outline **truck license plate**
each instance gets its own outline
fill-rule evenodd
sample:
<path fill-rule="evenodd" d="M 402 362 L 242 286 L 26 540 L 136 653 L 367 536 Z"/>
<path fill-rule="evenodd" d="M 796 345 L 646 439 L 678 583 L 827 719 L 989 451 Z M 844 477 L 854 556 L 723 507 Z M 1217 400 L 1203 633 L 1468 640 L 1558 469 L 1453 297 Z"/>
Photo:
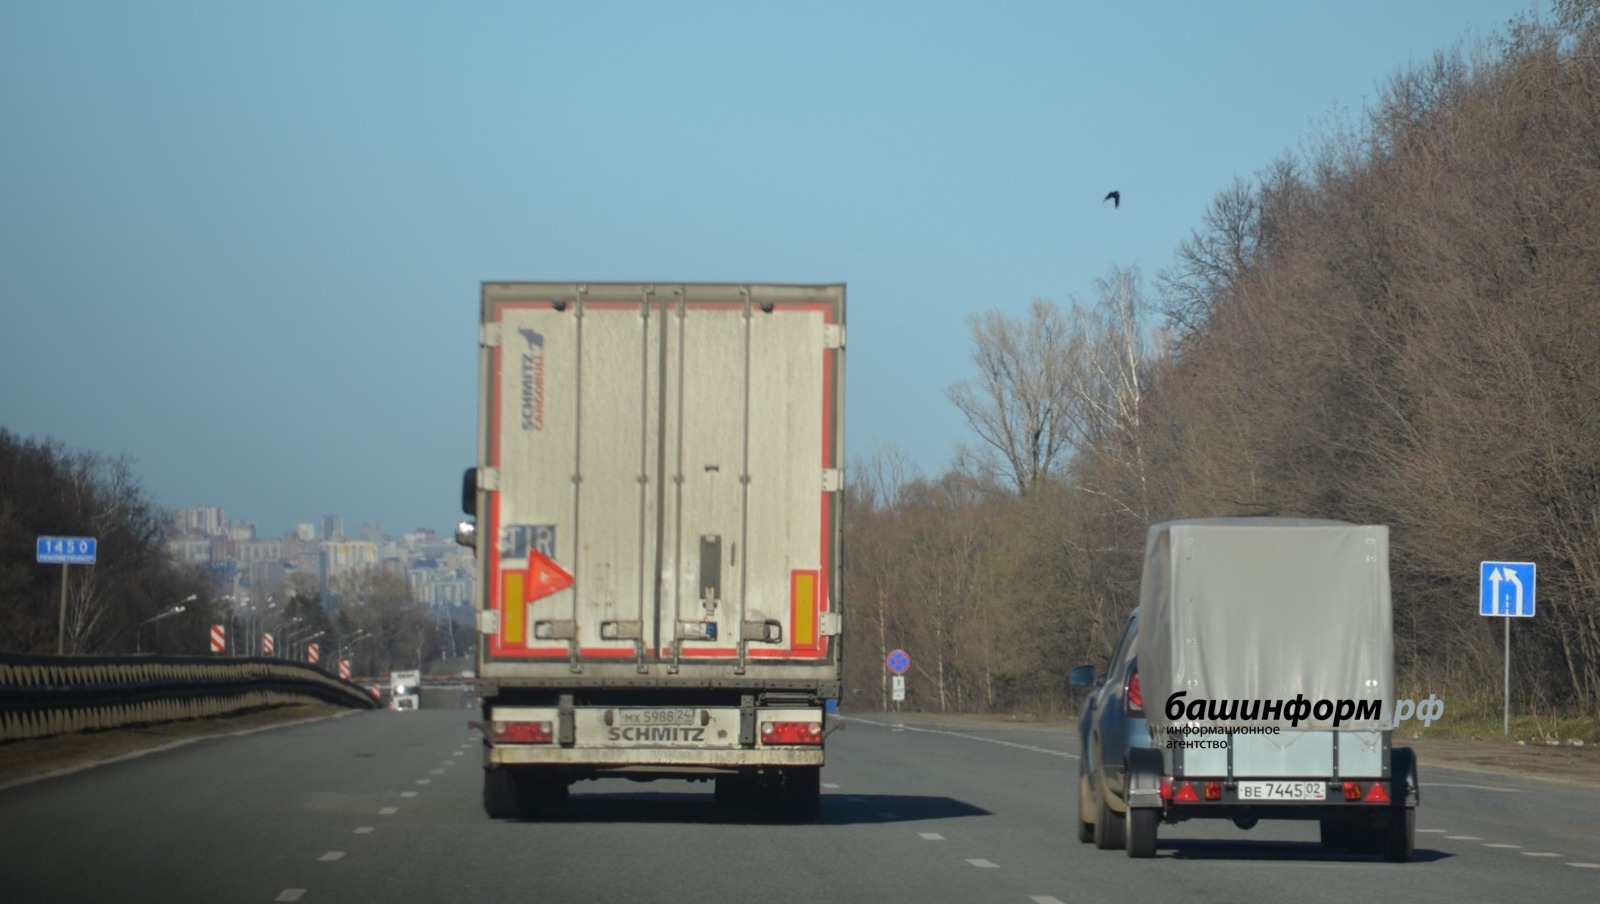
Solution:
<path fill-rule="evenodd" d="M 1285 781 L 1276 782 L 1268 781 L 1246 781 L 1239 783 L 1238 796 L 1240 800 L 1301 801 L 1324 801 L 1326 797 L 1326 782 Z"/>
<path fill-rule="evenodd" d="M 648 709 L 623 709 L 618 711 L 620 726 L 690 726 L 698 723 L 698 711 L 692 708 L 650 708 Z"/>

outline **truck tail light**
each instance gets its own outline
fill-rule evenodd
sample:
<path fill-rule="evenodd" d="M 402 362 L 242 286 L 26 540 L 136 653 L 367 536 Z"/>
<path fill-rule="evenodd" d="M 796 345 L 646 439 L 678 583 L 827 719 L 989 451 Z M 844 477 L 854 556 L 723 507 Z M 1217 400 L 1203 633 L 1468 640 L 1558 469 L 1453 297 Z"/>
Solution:
<path fill-rule="evenodd" d="M 779 722 L 763 722 L 761 726 L 761 738 L 763 743 L 769 745 L 821 745 L 823 735 L 821 722 L 808 721 L 783 721 Z"/>
<path fill-rule="evenodd" d="M 1362 800 L 1362 788 L 1359 782 L 1343 782 L 1343 799 L 1347 801 L 1358 801 Z"/>
<path fill-rule="evenodd" d="M 1131 673 L 1127 686 L 1125 696 L 1125 708 L 1128 715 L 1143 716 L 1142 694 L 1137 669 Z"/>
<path fill-rule="evenodd" d="M 552 743 L 554 738 L 552 723 L 548 721 L 495 721 L 493 725 L 493 740 L 498 743 L 545 744 Z"/>
<path fill-rule="evenodd" d="M 1162 775 L 1159 782 L 1159 793 L 1162 800 L 1170 801 L 1173 797 L 1173 780 L 1170 776 Z"/>
<path fill-rule="evenodd" d="M 1222 799 L 1222 782 L 1207 782 L 1204 786 L 1204 799 L 1208 801 L 1217 801 Z"/>

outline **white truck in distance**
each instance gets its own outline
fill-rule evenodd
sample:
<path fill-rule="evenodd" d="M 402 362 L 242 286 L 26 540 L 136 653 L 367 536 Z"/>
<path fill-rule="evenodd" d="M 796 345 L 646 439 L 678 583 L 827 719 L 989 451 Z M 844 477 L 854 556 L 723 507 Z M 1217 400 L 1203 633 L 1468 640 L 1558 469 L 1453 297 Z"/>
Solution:
<path fill-rule="evenodd" d="M 477 551 L 478 681 L 485 749 L 484 808 L 494 818 L 525 817 L 564 801 L 572 782 L 610 777 L 712 781 L 719 803 L 754 802 L 771 817 L 808 822 L 818 813 L 826 705 L 840 693 L 840 511 L 845 291 L 842 285 L 489 282 L 481 287 L 478 460 L 463 482 L 464 520 L 456 538 Z"/>

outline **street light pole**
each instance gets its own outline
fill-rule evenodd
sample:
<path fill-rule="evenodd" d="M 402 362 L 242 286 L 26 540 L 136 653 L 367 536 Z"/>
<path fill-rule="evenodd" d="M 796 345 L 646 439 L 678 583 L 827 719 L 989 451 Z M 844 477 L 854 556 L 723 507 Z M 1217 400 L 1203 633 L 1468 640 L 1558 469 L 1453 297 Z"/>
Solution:
<path fill-rule="evenodd" d="M 191 594 L 183 600 L 166 609 L 154 616 L 140 623 L 136 630 L 136 654 L 142 654 L 142 630 L 144 626 L 181 613 L 186 610 L 186 604 L 197 600 L 197 594 Z"/>

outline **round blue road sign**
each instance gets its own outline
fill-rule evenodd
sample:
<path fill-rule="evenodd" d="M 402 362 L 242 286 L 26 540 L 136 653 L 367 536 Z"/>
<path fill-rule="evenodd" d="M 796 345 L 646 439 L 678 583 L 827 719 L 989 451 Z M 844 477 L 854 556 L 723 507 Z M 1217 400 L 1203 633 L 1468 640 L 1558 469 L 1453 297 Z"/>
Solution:
<path fill-rule="evenodd" d="M 898 675 L 902 675 L 906 673 L 909 668 L 909 655 L 902 650 L 897 649 L 891 652 L 888 656 L 886 662 L 887 666 L 891 673 Z"/>

